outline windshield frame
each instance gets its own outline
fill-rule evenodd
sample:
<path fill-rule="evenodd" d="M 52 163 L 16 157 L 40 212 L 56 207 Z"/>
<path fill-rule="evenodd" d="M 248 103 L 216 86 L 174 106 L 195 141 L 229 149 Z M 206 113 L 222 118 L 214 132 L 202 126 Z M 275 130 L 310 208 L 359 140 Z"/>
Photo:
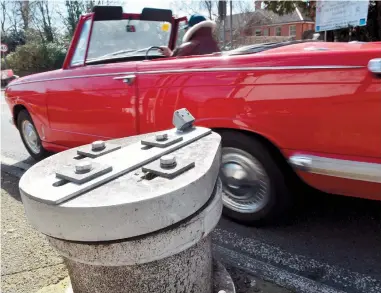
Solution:
<path fill-rule="evenodd" d="M 69 48 L 68 52 L 63 65 L 63 69 L 73 68 L 86 66 L 86 62 L 88 55 L 89 47 L 93 28 L 94 22 L 94 14 L 93 12 L 81 16 L 80 18 Z M 86 50 L 83 62 L 75 64 L 76 65 L 71 65 L 72 59 L 74 56 L 75 51 L 78 45 L 79 39 L 85 22 L 90 19 L 91 24 L 89 33 L 87 39 L 86 46 Z M 172 50 L 174 49 L 178 27 L 178 20 L 182 19 L 184 18 L 178 18 L 172 17 L 171 24 L 171 31 L 169 39 L 168 47 Z M 141 14 L 135 13 L 123 13 L 122 20 L 130 19 L 133 20 L 140 20 Z"/>

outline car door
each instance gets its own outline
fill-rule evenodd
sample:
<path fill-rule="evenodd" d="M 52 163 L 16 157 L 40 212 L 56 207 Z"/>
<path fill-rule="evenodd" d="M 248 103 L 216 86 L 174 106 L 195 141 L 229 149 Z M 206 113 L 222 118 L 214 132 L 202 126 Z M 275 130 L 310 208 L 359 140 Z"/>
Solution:
<path fill-rule="evenodd" d="M 91 17 L 83 23 L 80 36 L 68 69 L 63 70 L 62 77 L 49 81 L 47 107 L 51 131 L 54 139 L 53 143 L 70 147 L 86 144 L 99 139 L 108 139 L 136 135 L 136 113 L 135 109 L 136 93 L 135 76 L 136 62 L 129 62 L 94 65 L 85 65 L 85 59 L 87 48 L 87 43 L 91 29 Z"/>
<path fill-rule="evenodd" d="M 170 68 L 182 69 L 187 66 L 177 62 L 175 58 L 165 58 L 153 61 L 143 62 L 138 65 L 137 70 L 139 73 L 139 85 L 138 111 L 139 129 L 141 133 L 152 132 L 167 129 L 173 127 L 172 122 L 172 116 L 175 109 L 179 106 L 178 102 L 178 98 L 181 94 L 181 87 L 185 81 L 183 76 L 168 74 L 165 72 Z M 173 49 L 181 45 L 183 37 L 185 33 L 184 27 L 188 22 L 187 17 L 176 18 L 174 24 L 174 33 L 169 45 Z M 151 74 L 146 74 L 147 71 L 157 71 Z"/>

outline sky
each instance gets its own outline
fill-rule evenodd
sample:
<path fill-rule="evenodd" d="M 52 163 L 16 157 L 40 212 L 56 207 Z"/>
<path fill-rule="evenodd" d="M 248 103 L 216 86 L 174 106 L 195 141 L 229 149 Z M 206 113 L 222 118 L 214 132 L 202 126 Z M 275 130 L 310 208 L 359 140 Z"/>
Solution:
<path fill-rule="evenodd" d="M 136 13 L 140 13 L 144 7 L 159 8 L 165 9 L 172 8 L 172 7 L 171 3 L 175 2 L 173 0 L 129 0 L 124 6 L 124 11 L 127 12 Z"/>
<path fill-rule="evenodd" d="M 203 0 L 145 0 L 127 0 L 124 6 L 124 11 L 134 13 L 140 13 L 144 7 L 158 8 L 167 9 L 172 9 L 174 14 L 180 14 L 183 16 L 185 12 L 183 11 L 179 11 L 177 8 L 183 4 L 184 2 L 188 3 L 192 2 L 192 6 L 198 8 L 198 5 L 194 2 L 199 2 Z M 233 2 L 239 1 L 244 2 L 250 3 L 254 7 L 254 0 L 233 0 Z M 205 16 L 208 14 L 206 10 L 204 11 L 200 10 L 199 13 Z M 228 3 L 227 10 L 227 14 L 230 15 L 229 7 Z M 189 16 L 188 14 L 184 16 Z M 234 15 L 234 10 L 233 13 Z"/>
<path fill-rule="evenodd" d="M 140 13 L 144 7 L 158 8 L 167 9 L 172 9 L 173 14 L 180 16 L 185 16 L 189 17 L 194 11 L 196 11 L 208 18 L 208 11 L 199 9 L 199 2 L 203 0 L 121 0 L 124 3 L 123 8 L 124 12 L 136 13 Z M 59 31 L 65 29 L 62 23 L 62 18 L 59 14 L 55 13 L 52 17 L 52 22 L 55 24 Z M 65 12 L 65 0 L 47 0 L 54 5 L 54 9 Z M 233 2 L 239 1 L 244 2 L 250 3 L 250 5 L 254 6 L 254 0 L 233 0 Z M 227 10 L 227 14 L 230 15 L 229 4 Z M 8 20 L 6 20 L 6 27 L 10 26 Z M 189 9 L 186 7 L 191 7 L 194 9 Z M 236 13 L 233 8 L 233 14 Z"/>

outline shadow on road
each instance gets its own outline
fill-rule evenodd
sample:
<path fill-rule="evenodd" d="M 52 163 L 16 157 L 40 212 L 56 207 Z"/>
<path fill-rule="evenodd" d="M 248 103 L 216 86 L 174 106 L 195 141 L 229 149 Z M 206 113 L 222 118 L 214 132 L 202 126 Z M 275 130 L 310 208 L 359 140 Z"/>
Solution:
<path fill-rule="evenodd" d="M 21 202 L 21 198 L 18 187 L 18 183 L 19 179 L 18 178 L 7 173 L 3 171 L 4 169 L 3 164 L 1 167 L 1 188 L 4 190 L 16 200 Z"/>
<path fill-rule="evenodd" d="M 258 228 L 241 225 L 233 222 L 225 217 L 218 224 L 226 230 L 278 247 L 292 254 L 303 255 L 324 262 L 330 263 L 344 268 L 371 276 L 381 282 L 381 251 L 378 247 L 381 247 L 381 202 L 321 193 L 317 191 L 313 191 L 304 195 L 304 199 L 300 201 L 284 221 L 273 225 Z"/>

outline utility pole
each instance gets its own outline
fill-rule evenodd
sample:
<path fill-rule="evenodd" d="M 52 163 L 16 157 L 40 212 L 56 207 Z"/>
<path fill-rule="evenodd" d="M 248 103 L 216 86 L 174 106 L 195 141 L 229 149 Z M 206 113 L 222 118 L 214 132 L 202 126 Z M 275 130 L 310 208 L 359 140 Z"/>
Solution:
<path fill-rule="evenodd" d="M 226 0 L 222 0 L 218 2 L 218 11 L 220 20 L 224 21 L 223 22 L 223 47 L 225 47 L 226 38 L 225 34 L 226 30 Z"/>
<path fill-rule="evenodd" d="M 232 4 L 232 0 L 230 0 L 230 49 L 234 48 L 233 47 L 233 20 L 232 9 L 233 11 L 232 7 L 233 6 Z"/>

